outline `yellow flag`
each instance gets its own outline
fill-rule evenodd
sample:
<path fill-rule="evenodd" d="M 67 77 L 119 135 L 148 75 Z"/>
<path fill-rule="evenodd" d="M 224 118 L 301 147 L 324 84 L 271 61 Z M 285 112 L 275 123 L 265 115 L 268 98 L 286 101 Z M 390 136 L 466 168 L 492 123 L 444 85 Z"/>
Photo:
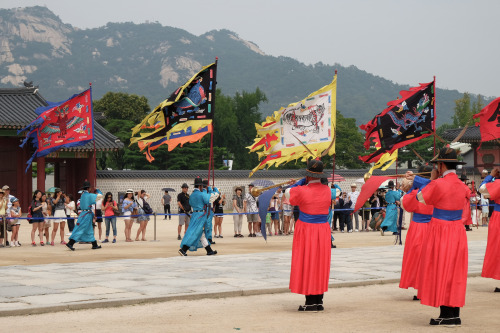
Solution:
<path fill-rule="evenodd" d="M 398 157 L 398 149 L 394 150 L 394 152 L 390 153 L 391 152 L 383 154 L 380 158 L 372 167 L 368 172 L 372 175 L 373 170 L 380 168 L 383 171 L 387 170 L 397 159 Z"/>
<path fill-rule="evenodd" d="M 290 104 L 285 108 L 276 111 L 261 124 L 255 124 L 257 131 L 257 135 L 253 145 L 246 147 L 252 152 L 256 152 L 262 161 L 251 171 L 250 176 L 257 170 L 299 159 L 306 160 L 311 157 L 318 157 L 328 148 L 328 155 L 333 155 L 335 151 L 335 143 L 331 144 L 335 137 L 336 117 L 336 97 L 337 75 L 331 83 L 310 94 L 303 100 Z M 307 145 L 308 150 L 302 144 Z"/>

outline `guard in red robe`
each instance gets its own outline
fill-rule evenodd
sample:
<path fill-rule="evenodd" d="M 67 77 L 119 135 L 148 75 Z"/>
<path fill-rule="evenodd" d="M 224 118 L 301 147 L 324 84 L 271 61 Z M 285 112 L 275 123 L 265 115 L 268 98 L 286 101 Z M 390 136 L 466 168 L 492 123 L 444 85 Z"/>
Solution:
<path fill-rule="evenodd" d="M 485 198 L 489 198 L 494 204 L 493 211 L 488 228 L 488 234 L 486 251 L 484 259 L 483 267 L 481 276 L 487 278 L 492 278 L 500 281 L 500 179 L 494 180 L 500 176 L 500 171 L 498 168 L 494 168 L 489 176 L 485 177 L 478 191 L 483 194 Z M 495 292 L 500 292 L 500 288 L 495 288 Z"/>
<path fill-rule="evenodd" d="M 328 219 L 329 210 L 331 203 L 331 189 L 326 185 L 321 184 L 320 179 L 329 177 L 323 171 L 323 164 L 319 159 L 309 161 L 305 172 L 306 178 L 302 179 L 286 190 L 285 195 L 290 200 L 290 204 L 299 208 L 299 218 L 296 222 L 293 240 L 291 269 L 289 289 L 294 293 L 305 295 L 305 305 L 299 307 L 299 311 L 323 311 L 323 295 L 328 289 L 330 271 L 331 251 L 331 234 Z"/>
<path fill-rule="evenodd" d="M 424 205 L 417 200 L 417 196 L 418 190 L 424 188 L 430 181 L 430 173 L 432 170 L 431 166 L 425 165 L 418 168 L 418 173 L 428 172 L 429 176 L 415 176 L 412 185 L 407 194 L 402 197 L 401 202 L 401 207 L 408 212 L 413 213 L 409 228 L 407 233 L 403 257 L 401 275 L 399 287 L 404 289 L 413 288 L 418 290 L 418 281 L 417 277 L 420 269 L 422 246 L 425 240 L 428 236 L 428 229 L 430 220 L 431 220 L 434 207 L 431 205 Z M 414 296 L 413 300 L 419 300 L 417 296 Z M 411 170 L 407 175 L 412 176 Z"/>
<path fill-rule="evenodd" d="M 468 248 L 466 232 L 463 225 L 464 217 L 464 207 L 469 205 L 468 188 L 459 179 L 456 173 L 456 165 L 465 163 L 458 161 L 456 150 L 449 148 L 443 148 L 431 162 L 437 163 L 437 170 L 433 170 L 431 177 L 432 181 L 417 194 L 417 199 L 422 203 L 434 206 L 432 218 L 429 224 L 427 237 L 422 247 L 422 257 L 418 277 L 418 294 L 422 304 L 435 307 L 440 307 L 440 317 L 430 320 L 430 325 L 436 325 L 457 326 L 461 324 L 460 313 L 460 308 L 464 306 L 466 290 L 468 265 Z"/>

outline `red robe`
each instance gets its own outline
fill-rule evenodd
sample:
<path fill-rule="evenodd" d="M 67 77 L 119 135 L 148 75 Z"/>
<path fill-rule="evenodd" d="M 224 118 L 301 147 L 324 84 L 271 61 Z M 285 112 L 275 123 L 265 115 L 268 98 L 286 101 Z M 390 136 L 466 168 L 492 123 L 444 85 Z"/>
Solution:
<path fill-rule="evenodd" d="M 464 207 L 469 205 L 469 195 L 468 188 L 460 181 L 455 173 L 449 173 L 442 178 L 431 181 L 417 196 L 420 202 L 434 206 L 433 216 L 429 224 L 427 237 L 422 247 L 422 259 L 418 276 L 418 295 L 422 304 L 437 307 L 441 306 L 458 307 L 464 307 L 465 300 L 468 266 L 468 248 L 466 232 L 463 224 L 465 211 Z"/>
<path fill-rule="evenodd" d="M 331 236 L 330 227 L 327 218 L 331 201 L 331 191 L 329 187 L 318 182 L 314 182 L 307 185 L 294 187 L 290 189 L 290 205 L 298 206 L 302 216 L 296 221 L 293 240 L 291 270 L 289 287 L 291 292 L 304 295 L 317 295 L 322 294 L 328 290 L 331 256 Z M 321 223 L 312 223 L 304 222 L 301 218 L 305 219 L 307 213 L 313 218 L 319 215 Z"/>
<path fill-rule="evenodd" d="M 420 203 L 416 197 L 419 190 L 414 190 L 403 196 L 401 200 L 401 205 L 406 211 L 414 213 L 407 233 L 402 264 L 401 277 L 399 287 L 407 289 L 411 287 L 418 290 L 418 281 L 417 277 L 420 267 L 421 259 L 422 245 L 427 237 L 429 223 L 421 222 L 414 222 L 416 214 L 420 214 L 432 216 L 433 206 Z"/>
<path fill-rule="evenodd" d="M 500 212 L 497 207 L 490 207 L 490 209 L 496 208 L 492 214 L 488 227 L 488 234 L 486 251 L 484 259 L 483 267 L 481 276 L 483 277 L 497 279 L 495 280 L 500 280 Z M 485 184 L 490 200 L 494 201 L 496 205 L 500 205 L 500 180 L 496 180 L 496 181 Z"/>

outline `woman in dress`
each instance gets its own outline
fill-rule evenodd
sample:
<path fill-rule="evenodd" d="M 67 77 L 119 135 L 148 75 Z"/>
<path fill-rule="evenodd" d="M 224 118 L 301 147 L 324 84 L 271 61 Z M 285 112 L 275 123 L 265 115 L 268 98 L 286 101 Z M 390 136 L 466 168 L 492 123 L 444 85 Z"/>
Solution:
<path fill-rule="evenodd" d="M 52 205 L 51 207 L 50 201 L 44 193 L 41 198 L 42 208 L 42 213 L 44 217 L 43 234 L 45 237 L 47 245 L 48 244 L 50 244 L 50 228 L 52 224 L 50 218 L 52 210 Z"/>
<path fill-rule="evenodd" d="M 38 231 L 40 242 L 41 247 L 44 245 L 43 238 L 44 220 L 42 210 L 42 204 L 41 199 L 44 194 L 39 190 L 35 190 L 31 204 L 31 213 L 32 217 L 29 221 L 30 224 L 32 224 L 31 238 L 32 242 L 32 246 L 36 246 L 35 238 L 35 234 L 38 229 Z"/>

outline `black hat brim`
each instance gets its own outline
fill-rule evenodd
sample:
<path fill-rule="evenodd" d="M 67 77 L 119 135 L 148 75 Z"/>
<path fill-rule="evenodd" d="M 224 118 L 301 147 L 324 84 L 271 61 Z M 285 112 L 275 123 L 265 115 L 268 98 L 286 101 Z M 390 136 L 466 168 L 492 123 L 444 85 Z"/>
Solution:
<path fill-rule="evenodd" d="M 313 178 L 319 178 L 317 179 L 324 178 L 328 178 L 330 175 L 323 172 L 320 173 L 316 172 L 312 172 L 308 170 L 306 170 L 302 173 L 306 176 Z"/>
<path fill-rule="evenodd" d="M 455 160 L 446 160 L 438 159 L 436 160 L 431 160 L 430 162 L 434 164 L 438 163 L 439 162 L 452 164 L 459 165 L 463 165 L 467 164 L 466 162 Z"/>

